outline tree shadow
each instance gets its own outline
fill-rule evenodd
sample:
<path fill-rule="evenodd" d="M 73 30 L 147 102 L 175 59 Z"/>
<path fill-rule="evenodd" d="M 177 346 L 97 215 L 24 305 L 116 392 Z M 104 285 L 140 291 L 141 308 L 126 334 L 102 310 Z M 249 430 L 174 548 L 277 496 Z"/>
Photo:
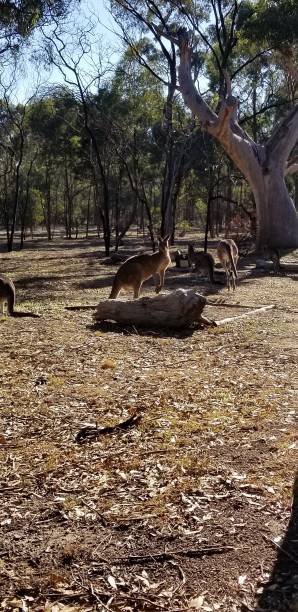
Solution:
<path fill-rule="evenodd" d="M 66 276 L 62 277 L 53 275 L 55 276 L 31 276 L 20 278 L 14 281 L 15 287 L 22 289 L 39 288 L 50 285 L 58 281 L 64 280 Z"/>
<path fill-rule="evenodd" d="M 269 581 L 266 585 L 261 596 L 260 596 L 254 612 L 296 612 L 298 609 L 298 471 L 297 469 L 293 487 L 293 497 L 291 515 L 286 534 L 282 543 L 278 545 L 278 555 Z"/>
<path fill-rule="evenodd" d="M 89 278 L 82 281 L 77 282 L 73 283 L 73 287 L 74 286 L 78 289 L 95 289 L 108 287 L 112 288 L 112 281 L 114 277 L 113 273 L 109 274 L 108 274 L 103 277 L 101 277 L 97 275 L 93 278 Z"/>

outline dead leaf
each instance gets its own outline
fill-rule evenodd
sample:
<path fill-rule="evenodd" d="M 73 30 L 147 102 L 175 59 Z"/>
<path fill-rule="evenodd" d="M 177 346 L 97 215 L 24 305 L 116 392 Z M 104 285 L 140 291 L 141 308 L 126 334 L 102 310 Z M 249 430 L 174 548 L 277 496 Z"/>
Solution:
<path fill-rule="evenodd" d="M 111 587 L 115 590 L 117 590 L 117 587 L 115 578 L 111 575 L 109 575 L 107 579 Z"/>
<path fill-rule="evenodd" d="M 102 362 L 101 363 L 101 368 L 104 369 L 113 369 L 116 367 L 116 363 L 113 359 L 109 358 L 104 358 Z"/>
<path fill-rule="evenodd" d="M 192 608 L 198 610 L 202 609 L 202 607 L 204 603 L 204 596 L 202 595 L 199 596 L 190 600 L 189 603 L 190 608 Z"/>

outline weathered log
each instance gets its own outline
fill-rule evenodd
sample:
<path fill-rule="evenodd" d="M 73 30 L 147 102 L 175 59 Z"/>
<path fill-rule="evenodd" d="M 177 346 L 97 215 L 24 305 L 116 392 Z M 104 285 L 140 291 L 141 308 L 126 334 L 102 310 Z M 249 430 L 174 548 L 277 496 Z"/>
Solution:
<path fill-rule="evenodd" d="M 256 268 L 270 271 L 275 269 L 274 263 L 268 260 L 262 259 L 257 259 L 256 262 Z M 298 262 L 292 262 L 288 261 L 290 262 L 282 262 L 280 263 L 280 267 L 281 271 L 288 272 L 298 272 Z"/>
<path fill-rule="evenodd" d="M 125 324 L 131 324 L 143 327 L 166 328 L 184 328 L 189 326 L 195 322 L 201 322 L 210 326 L 213 322 L 202 316 L 202 312 L 207 302 L 206 298 L 194 290 L 187 290 L 179 289 L 173 292 L 165 294 L 161 294 L 151 297 L 144 297 L 134 300 L 125 301 L 118 299 L 112 299 L 101 301 L 98 305 L 94 317 L 96 321 L 110 320 Z"/>
<path fill-rule="evenodd" d="M 190 266 L 190 264 L 188 256 L 186 253 L 184 254 L 179 250 L 177 250 L 175 254 L 175 259 L 176 267 L 179 268 L 189 268 Z"/>

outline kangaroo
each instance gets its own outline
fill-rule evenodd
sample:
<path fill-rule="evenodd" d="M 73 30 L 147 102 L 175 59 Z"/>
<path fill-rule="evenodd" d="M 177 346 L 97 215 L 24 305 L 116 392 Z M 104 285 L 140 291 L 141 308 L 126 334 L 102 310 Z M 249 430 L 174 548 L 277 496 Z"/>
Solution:
<path fill-rule="evenodd" d="M 228 289 L 230 290 L 232 283 L 233 290 L 237 289 L 236 288 L 236 282 L 237 272 L 236 268 L 238 259 L 238 248 L 235 242 L 231 239 L 224 239 L 219 242 L 217 249 L 217 254 L 221 264 L 225 271 Z"/>
<path fill-rule="evenodd" d="M 15 297 L 15 287 L 13 282 L 8 278 L 4 276 L 0 276 L 0 303 L 3 316 L 5 309 L 5 303 L 7 308 L 7 313 L 12 317 L 14 313 Z"/>
<path fill-rule="evenodd" d="M 190 268 L 194 264 L 195 271 L 198 273 L 201 270 L 206 271 L 208 274 L 210 282 L 214 284 L 214 261 L 213 257 L 210 253 L 206 253 L 203 251 L 196 252 L 192 244 L 188 244 L 188 258 Z"/>
<path fill-rule="evenodd" d="M 144 254 L 132 256 L 121 265 L 116 274 L 113 283 L 109 299 L 116 299 L 122 289 L 133 288 L 134 299 L 139 297 L 142 283 L 154 275 L 156 283 L 155 293 L 159 293 L 164 285 L 164 280 L 165 272 L 171 263 L 168 240 L 169 236 L 159 239 L 159 251 L 152 254 Z"/>
<path fill-rule="evenodd" d="M 0 305 L 2 312 L 3 316 L 5 312 L 5 303 L 7 308 L 7 314 L 12 317 L 30 317 L 39 318 L 39 315 L 33 313 L 19 312 L 21 311 L 16 312 L 14 309 L 16 298 L 16 293 L 15 286 L 11 279 L 5 276 L 0 275 Z"/>

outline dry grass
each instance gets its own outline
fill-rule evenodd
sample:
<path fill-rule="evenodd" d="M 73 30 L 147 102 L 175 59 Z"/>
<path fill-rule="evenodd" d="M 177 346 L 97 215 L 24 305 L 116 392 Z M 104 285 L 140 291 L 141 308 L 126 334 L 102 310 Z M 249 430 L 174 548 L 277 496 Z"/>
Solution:
<path fill-rule="evenodd" d="M 0 255 L 0 269 L 15 281 L 20 309 L 42 313 L 41 319 L 4 319 L 0 321 L 2 364 L 0 375 L 1 392 L 0 448 L 2 505 L 0 509 L 1 546 L 0 551 L 0 589 L 3 610 L 189 610 L 192 598 L 197 599 L 197 609 L 232 612 L 255 609 L 263 587 L 266 591 L 261 603 L 265 610 L 290 610 L 294 579 L 287 588 L 265 589 L 276 555 L 276 546 L 269 541 L 285 534 L 291 511 L 292 488 L 297 462 L 295 411 L 297 399 L 297 276 L 287 277 L 242 272 L 235 299 L 243 303 L 258 304 L 275 303 L 277 308 L 254 319 L 244 319 L 221 328 L 201 330 L 184 334 L 159 333 L 112 326 L 94 327 L 91 310 L 66 311 L 64 305 L 93 304 L 107 296 L 116 267 L 105 264 L 97 241 L 79 241 L 32 244 L 24 252 Z M 136 428 L 99 437 L 95 442 L 75 444 L 75 435 L 83 426 L 96 424 L 101 427 L 122 421 L 139 408 L 144 416 Z M 195 286 L 195 277 L 174 268 L 168 272 L 166 289 Z M 206 314 L 217 319 L 238 313 L 208 306 Z M 155 555 L 166 552 L 174 556 L 161 562 Z M 215 546 L 214 554 L 200 555 L 200 550 Z M 153 557 L 133 562 L 132 555 Z M 210 289 L 207 283 L 200 284 L 203 293 Z M 131 239 L 132 250 L 142 245 Z M 153 291 L 149 283 L 143 293 Z M 228 293 L 223 287 L 221 294 L 228 298 Z"/>

